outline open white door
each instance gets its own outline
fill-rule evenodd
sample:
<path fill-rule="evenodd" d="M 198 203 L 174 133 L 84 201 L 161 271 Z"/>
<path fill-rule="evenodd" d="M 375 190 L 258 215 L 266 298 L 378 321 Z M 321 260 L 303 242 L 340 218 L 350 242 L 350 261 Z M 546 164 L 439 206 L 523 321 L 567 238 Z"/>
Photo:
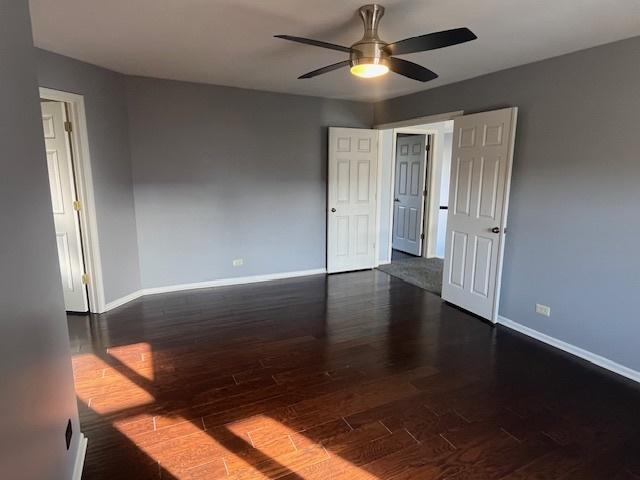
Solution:
<path fill-rule="evenodd" d="M 328 193 L 327 269 L 329 273 L 373 268 L 375 264 L 377 164 L 378 160 L 378 130 L 331 127 L 329 131 L 328 166 Z"/>
<path fill-rule="evenodd" d="M 426 172 L 426 134 L 411 134 L 403 136 L 398 135 L 396 142 L 393 231 L 392 249 L 402 251 L 419 257 L 422 252 L 422 244 L 424 203 L 424 195 Z"/>
<path fill-rule="evenodd" d="M 448 221 L 447 226 L 442 295 L 443 299 L 491 321 L 497 321 L 503 253 L 515 135 L 517 107 L 463 116 L 455 119 L 451 172 Z"/>
<path fill-rule="evenodd" d="M 84 312 L 88 311 L 88 306 L 86 286 L 83 282 L 84 268 L 78 213 L 76 209 L 76 196 L 70 144 L 68 134 L 65 128 L 66 116 L 65 104 L 61 102 L 46 101 L 41 103 L 43 125 L 48 169 L 57 246 L 66 311 Z"/>

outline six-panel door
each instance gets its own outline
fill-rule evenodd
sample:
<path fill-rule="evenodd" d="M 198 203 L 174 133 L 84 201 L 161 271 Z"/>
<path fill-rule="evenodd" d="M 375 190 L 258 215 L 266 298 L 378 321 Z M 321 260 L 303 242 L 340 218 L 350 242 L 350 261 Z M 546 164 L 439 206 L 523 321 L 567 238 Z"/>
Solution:
<path fill-rule="evenodd" d="M 416 135 L 398 136 L 396 142 L 396 150 L 394 200 L 393 231 L 392 245 L 393 249 L 419 256 L 422 250 L 422 241 L 421 236 L 423 228 L 424 193 L 426 170 L 426 152 L 425 145 L 427 136 L 421 133 Z"/>
<path fill-rule="evenodd" d="M 377 163 L 378 131 L 374 130 L 343 128 L 329 128 L 328 208 L 327 269 L 331 273 L 335 272 L 373 268 L 375 260 Z"/>
<path fill-rule="evenodd" d="M 504 109 L 463 116 L 455 119 L 445 257 L 442 295 L 443 299 L 490 320 L 496 321 L 507 205 L 512 159 L 512 147 L 517 109 Z"/>

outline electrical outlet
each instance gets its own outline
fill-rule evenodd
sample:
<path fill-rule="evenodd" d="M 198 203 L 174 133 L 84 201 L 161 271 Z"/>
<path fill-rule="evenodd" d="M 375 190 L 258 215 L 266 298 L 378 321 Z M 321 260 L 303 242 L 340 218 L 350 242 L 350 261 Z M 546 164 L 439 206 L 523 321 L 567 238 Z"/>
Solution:
<path fill-rule="evenodd" d="M 551 311 L 550 307 L 545 305 L 540 304 L 536 304 L 536 306 L 535 310 L 537 314 L 545 316 L 550 317 Z"/>
<path fill-rule="evenodd" d="M 234 267 L 238 267 L 243 265 L 244 262 L 242 258 L 237 258 L 239 259 L 234 259 L 232 263 Z"/>
<path fill-rule="evenodd" d="M 69 450 L 71 442 L 73 432 L 72 431 L 72 426 L 71 421 L 69 418 L 67 425 L 65 433 L 66 449 Z"/>

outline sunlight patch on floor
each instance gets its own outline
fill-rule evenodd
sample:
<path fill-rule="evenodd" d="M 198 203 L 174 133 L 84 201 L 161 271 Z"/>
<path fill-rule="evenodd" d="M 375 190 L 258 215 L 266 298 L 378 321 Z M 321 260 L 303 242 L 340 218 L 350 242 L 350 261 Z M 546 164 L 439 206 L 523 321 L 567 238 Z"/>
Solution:
<path fill-rule="evenodd" d="M 177 479 L 222 478 L 229 476 L 236 478 L 271 479 L 294 474 L 301 479 L 321 478 L 318 474 L 343 474 L 350 478 L 377 480 L 375 476 L 330 453 L 321 445 L 272 418 L 265 415 L 255 415 L 221 426 L 205 430 L 205 421 L 201 418 L 188 421 L 177 417 L 153 416 L 153 429 L 149 430 L 148 417 L 114 427 L 125 435 L 143 452 L 158 463 L 162 468 Z M 169 420 L 171 425 L 156 429 L 157 424 L 166 424 Z M 148 431 L 139 431 L 136 424 L 142 428 Z"/>
<path fill-rule="evenodd" d="M 150 381 L 154 381 L 154 369 L 152 353 L 152 349 L 148 342 L 140 342 L 142 343 L 130 344 L 125 346 L 111 347 L 107 350 L 107 354 L 112 358 L 118 361 L 132 371 Z"/>
<path fill-rule="evenodd" d="M 111 414 L 123 410 L 146 405 L 153 403 L 155 398 L 144 386 L 140 385 L 131 379 L 131 373 L 126 371 L 128 367 L 120 368 L 115 368 L 93 353 L 82 354 L 82 368 L 74 368 L 75 385 L 78 398 L 98 414 L 102 415 Z"/>
<path fill-rule="evenodd" d="M 78 398 L 98 415 L 108 416 L 113 427 L 131 442 L 134 447 L 147 456 L 152 465 L 157 462 L 159 474 L 164 471 L 177 479 L 246 478 L 274 479 L 286 476 L 308 480 L 335 476 L 373 480 L 377 478 L 336 455 L 331 454 L 322 444 L 285 424 L 287 417 L 295 414 L 287 409 L 280 411 L 280 418 L 261 414 L 253 415 L 220 425 L 220 413 L 213 408 L 210 416 L 201 416 L 206 409 L 202 404 L 197 414 L 189 409 L 175 410 L 164 400 L 160 404 L 153 394 L 164 386 L 154 374 L 153 353 L 149 344 L 143 342 L 133 344 L 108 348 L 102 356 L 95 353 L 83 353 L 74 356 L 74 374 Z M 171 408 L 174 413 L 162 413 L 165 408 Z"/>

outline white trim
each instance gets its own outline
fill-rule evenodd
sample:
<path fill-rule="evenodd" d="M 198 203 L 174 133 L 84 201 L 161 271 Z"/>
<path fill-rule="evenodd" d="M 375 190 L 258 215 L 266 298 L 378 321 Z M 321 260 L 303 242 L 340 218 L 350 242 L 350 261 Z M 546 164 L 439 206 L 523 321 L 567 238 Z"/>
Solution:
<path fill-rule="evenodd" d="M 81 480 L 84 463 L 86 454 L 88 439 L 84 434 L 80 433 L 81 437 L 78 446 L 75 459 L 72 480 Z"/>
<path fill-rule="evenodd" d="M 434 133 L 427 133 L 425 139 L 429 146 L 429 150 L 425 152 L 425 165 L 423 173 L 424 182 L 423 191 L 426 190 L 428 194 L 423 197 L 423 212 L 420 232 L 421 238 L 421 242 L 420 257 L 429 258 L 431 251 L 429 244 L 432 236 L 430 224 L 432 216 L 431 212 L 433 192 L 432 184 L 434 183 L 434 162 L 436 150 L 441 142 L 439 140 L 438 134 Z"/>
<path fill-rule="evenodd" d="M 390 187 L 389 203 L 388 207 L 389 211 L 389 226 L 388 255 L 389 263 L 391 263 L 392 258 L 393 242 L 394 220 L 394 213 L 395 183 L 396 157 L 396 149 L 397 133 L 395 129 L 392 129 L 391 161 L 390 182 L 389 189 Z"/>
<path fill-rule="evenodd" d="M 101 313 L 104 313 L 111 310 L 116 308 L 136 299 L 141 297 L 145 294 L 143 290 L 138 290 L 134 292 L 114 300 L 105 304 L 104 309 Z"/>
<path fill-rule="evenodd" d="M 525 335 L 551 346 L 583 359 L 600 367 L 634 381 L 640 383 L 640 372 L 622 365 L 609 359 L 555 338 L 499 315 L 497 319 L 497 323 Z"/>
<path fill-rule="evenodd" d="M 326 268 L 321 268 L 307 270 L 286 272 L 270 274 L 228 278 L 210 281 L 148 288 L 139 290 L 120 298 L 106 304 L 104 312 L 111 310 L 143 296 L 197 289 L 249 284 L 254 283 L 266 282 L 275 280 L 322 274 L 327 274 Z"/>
<path fill-rule="evenodd" d="M 174 285 L 159 287 L 147 288 L 142 290 L 144 295 L 174 292 L 186 290 L 227 286 L 249 284 L 289 278 L 322 274 L 326 273 L 326 268 L 269 274 L 240 277 L 235 277 L 217 280 L 194 283 Z"/>
<path fill-rule="evenodd" d="M 377 146 L 376 189 L 376 226 L 375 230 L 376 234 L 375 238 L 374 251 L 375 258 L 374 263 L 374 268 L 377 268 L 380 264 L 379 258 L 380 248 L 380 237 L 381 215 L 381 199 L 382 177 L 381 173 L 382 159 L 382 150 L 381 146 L 383 133 L 382 130 L 378 130 Z"/>
<path fill-rule="evenodd" d="M 84 99 L 81 95 L 40 87 L 39 90 L 40 98 L 67 103 L 69 107 L 69 114 L 73 129 L 71 136 L 73 153 L 73 162 L 76 184 L 77 195 L 83 207 L 79 212 L 85 269 L 90 278 L 90 282 L 88 286 L 89 308 L 92 313 L 100 313 L 105 311 L 105 302 L 97 222 L 88 137 Z"/>
<path fill-rule="evenodd" d="M 386 130 L 387 129 L 409 127 L 420 125 L 435 123 L 451 120 L 464 114 L 463 110 L 455 111 L 425 116 L 388 123 L 374 125 L 374 129 Z"/>

